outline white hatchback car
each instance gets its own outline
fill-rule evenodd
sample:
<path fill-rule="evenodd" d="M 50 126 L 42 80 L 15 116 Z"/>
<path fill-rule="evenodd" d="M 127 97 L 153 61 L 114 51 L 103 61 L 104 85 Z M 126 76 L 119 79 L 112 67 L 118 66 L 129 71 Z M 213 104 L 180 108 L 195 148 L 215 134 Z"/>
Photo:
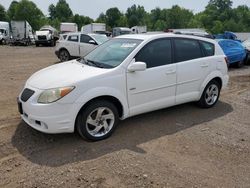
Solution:
<path fill-rule="evenodd" d="M 226 58 L 222 50 L 216 41 L 199 37 L 171 34 L 155 34 L 153 35 L 125 35 L 110 40 L 98 47 L 83 58 L 51 66 L 37 72 L 28 79 L 25 86 L 18 99 L 18 104 L 22 119 L 33 128 L 42 132 L 49 133 L 70 133 L 77 130 L 82 137 L 92 140 L 100 140 L 109 137 L 115 129 L 120 119 L 124 119 L 139 114 L 180 104 L 195 101 L 202 107 L 207 108 L 214 106 L 219 98 L 221 88 L 227 85 L 229 79 Z"/>
<path fill-rule="evenodd" d="M 96 34 L 73 33 L 72 33 L 67 33 L 69 34 L 63 34 L 60 38 L 56 47 L 55 53 L 58 58 L 63 62 L 72 59 L 84 56 L 87 54 L 99 45 L 109 40 L 107 36 L 106 35 Z"/>

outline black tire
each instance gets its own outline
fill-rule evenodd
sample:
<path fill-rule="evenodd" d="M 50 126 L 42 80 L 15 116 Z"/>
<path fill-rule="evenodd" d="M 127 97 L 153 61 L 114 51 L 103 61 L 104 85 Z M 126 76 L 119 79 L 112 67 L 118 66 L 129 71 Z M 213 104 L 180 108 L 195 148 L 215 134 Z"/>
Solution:
<path fill-rule="evenodd" d="M 39 47 L 39 43 L 36 43 L 36 47 Z"/>
<path fill-rule="evenodd" d="M 70 60 L 70 55 L 68 51 L 64 49 L 60 50 L 59 54 L 59 58 L 61 62 L 67 61 Z"/>
<path fill-rule="evenodd" d="M 204 90 L 200 99 L 197 103 L 198 106 L 202 108 L 210 108 L 214 106 L 217 102 L 219 98 L 220 94 L 221 86 L 216 80 L 211 80 L 207 85 Z M 211 90 L 211 94 L 211 95 L 215 95 L 213 96 L 209 96 L 210 94 L 208 94 L 210 89 L 214 87 L 217 87 L 213 90 L 214 94 L 213 94 Z M 208 99 L 212 98 L 211 99 L 211 100 Z M 216 98 L 215 96 L 216 94 Z"/>
<path fill-rule="evenodd" d="M 112 103 L 108 101 L 104 100 L 98 100 L 93 102 L 79 112 L 76 122 L 76 129 L 82 138 L 87 139 L 93 141 L 97 141 L 105 139 L 111 136 L 117 126 L 119 119 L 118 111 L 115 105 Z M 100 116 L 98 116 L 98 113 L 100 109 Z M 87 122 L 88 119 L 90 123 Z"/>
<path fill-rule="evenodd" d="M 244 61 L 244 64 L 247 65 L 249 64 L 249 57 L 250 57 L 248 53 L 247 53 L 246 57 Z"/>
<path fill-rule="evenodd" d="M 53 47 L 55 46 L 55 41 L 52 39 L 50 43 L 50 46 Z"/>
<path fill-rule="evenodd" d="M 236 63 L 237 68 L 240 68 L 244 66 L 244 60 L 237 62 L 237 65 Z"/>

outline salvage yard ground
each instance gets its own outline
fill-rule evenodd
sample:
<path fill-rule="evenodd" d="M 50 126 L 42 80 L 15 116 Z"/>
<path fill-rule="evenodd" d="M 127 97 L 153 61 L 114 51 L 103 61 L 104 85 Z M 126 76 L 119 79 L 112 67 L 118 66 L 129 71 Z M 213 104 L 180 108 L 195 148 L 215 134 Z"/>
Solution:
<path fill-rule="evenodd" d="M 112 137 L 106 140 L 98 142 L 88 142 L 83 140 L 76 134 L 47 135 L 36 131 L 29 127 L 20 119 L 17 109 L 16 98 L 28 77 L 37 70 L 59 62 L 54 53 L 54 48 L 42 47 L 20 47 L 0 46 L 0 153 L 0 187 L 120 187 L 228 187 L 250 187 L 250 66 L 246 66 L 240 69 L 231 68 L 229 72 L 230 76 L 230 82 L 228 88 L 222 92 L 220 102 L 212 109 L 201 109 L 192 104 L 186 104 L 130 118 L 122 122 Z"/>

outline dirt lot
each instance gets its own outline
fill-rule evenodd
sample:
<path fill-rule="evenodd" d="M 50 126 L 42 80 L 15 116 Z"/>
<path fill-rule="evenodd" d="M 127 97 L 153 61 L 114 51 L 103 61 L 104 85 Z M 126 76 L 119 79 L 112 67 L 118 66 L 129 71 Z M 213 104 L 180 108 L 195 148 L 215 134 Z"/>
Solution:
<path fill-rule="evenodd" d="M 222 92 L 221 99 L 217 106 L 211 109 L 200 109 L 191 103 L 134 117 L 123 121 L 111 138 L 103 141 L 94 143 L 85 141 L 75 134 L 49 135 L 43 134 L 34 130 L 21 121 L 16 106 L 16 98 L 28 77 L 35 71 L 58 62 L 53 48 L 45 47 L 6 47 L 0 46 L 0 107 L 0 187 L 129 187 L 250 187 L 250 65 L 240 69 L 230 69 L 230 83 L 228 88 Z"/>

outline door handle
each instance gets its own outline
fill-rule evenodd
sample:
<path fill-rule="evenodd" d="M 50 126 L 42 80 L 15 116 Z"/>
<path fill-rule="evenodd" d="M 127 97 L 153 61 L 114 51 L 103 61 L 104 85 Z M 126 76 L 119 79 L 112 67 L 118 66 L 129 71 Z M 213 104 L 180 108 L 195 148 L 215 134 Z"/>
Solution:
<path fill-rule="evenodd" d="M 176 70 L 168 70 L 164 73 L 167 74 L 165 75 L 172 74 L 176 73 Z"/>
<path fill-rule="evenodd" d="M 202 64 L 204 65 L 201 65 L 201 67 L 208 67 L 210 65 L 206 64 Z"/>

